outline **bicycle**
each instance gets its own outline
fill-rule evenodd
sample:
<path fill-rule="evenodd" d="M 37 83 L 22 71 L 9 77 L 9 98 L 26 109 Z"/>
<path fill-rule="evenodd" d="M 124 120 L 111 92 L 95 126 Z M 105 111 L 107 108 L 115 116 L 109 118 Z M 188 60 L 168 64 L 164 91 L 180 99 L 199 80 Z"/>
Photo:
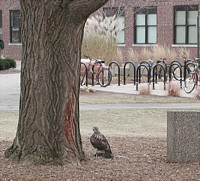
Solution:
<path fill-rule="evenodd" d="M 80 84 L 81 86 L 86 84 L 87 78 L 92 80 L 92 81 L 96 80 L 99 85 L 103 87 L 107 87 L 111 83 L 112 79 L 112 74 L 109 68 L 105 65 L 105 61 L 97 59 L 92 59 L 88 57 L 87 58 L 87 61 L 84 62 L 83 60 L 86 60 L 86 59 L 82 59 L 82 63 L 83 65 L 84 63 L 86 67 L 81 66 L 81 71 Z M 87 77 L 86 75 L 87 72 Z"/>
<path fill-rule="evenodd" d="M 191 67 L 185 65 L 191 62 L 193 62 L 193 61 L 189 59 L 190 60 L 187 60 L 187 56 L 185 52 L 183 50 L 182 55 L 182 59 L 184 63 L 184 64 L 183 66 L 180 62 L 176 61 L 174 61 L 171 63 L 171 67 L 174 69 L 171 70 L 173 75 L 174 79 L 178 81 L 184 81 L 186 76 L 190 73 L 188 72 L 191 72 Z"/>
<path fill-rule="evenodd" d="M 144 82 L 148 82 L 148 79 L 151 83 L 153 79 L 153 74 L 155 77 L 154 77 L 157 80 L 155 81 L 160 80 L 158 81 L 164 80 L 164 72 L 166 71 L 167 74 L 167 66 L 164 60 L 166 59 L 161 59 L 163 60 L 157 60 L 156 62 L 152 62 L 154 61 L 152 60 L 143 61 L 140 65 L 141 67 L 140 72 L 141 82 L 144 83 Z M 153 70 L 155 66 L 155 72 L 153 73 Z M 165 70 L 165 71 L 163 70 L 164 68 Z"/>
<path fill-rule="evenodd" d="M 141 82 L 147 82 L 147 80 L 148 80 L 152 81 L 153 75 L 153 70 L 155 66 L 155 70 L 154 75 L 155 75 L 154 79 L 156 79 L 156 83 L 158 81 L 162 81 L 168 78 L 169 76 L 170 80 L 174 78 L 175 80 L 180 81 L 184 81 L 184 79 L 182 79 L 183 75 L 184 72 L 186 76 L 190 71 L 191 67 L 187 66 L 185 70 L 183 70 L 184 65 L 183 67 L 178 61 L 174 61 L 169 64 L 169 65 L 165 63 L 166 59 L 167 58 L 161 58 L 161 59 L 156 61 L 156 63 L 155 63 L 151 61 L 145 61 L 141 63 L 144 65 L 146 65 L 147 68 L 143 67 L 141 69 Z M 189 62 L 189 60 L 186 61 L 186 58 L 184 58 L 184 61 Z M 151 70 L 150 71 L 150 72 L 147 71 Z M 181 76 L 180 74 L 181 72 Z"/>
<path fill-rule="evenodd" d="M 190 71 L 188 71 L 188 73 L 185 78 L 184 83 L 184 91 L 187 93 L 191 93 L 198 84 L 198 80 L 200 80 L 200 72 L 199 74 L 200 68 L 200 59 L 198 58 L 196 58 L 195 61 L 192 61 L 188 63 L 189 66 L 189 64 L 194 66 L 190 66 Z M 189 67 L 188 65 L 187 68 Z"/>

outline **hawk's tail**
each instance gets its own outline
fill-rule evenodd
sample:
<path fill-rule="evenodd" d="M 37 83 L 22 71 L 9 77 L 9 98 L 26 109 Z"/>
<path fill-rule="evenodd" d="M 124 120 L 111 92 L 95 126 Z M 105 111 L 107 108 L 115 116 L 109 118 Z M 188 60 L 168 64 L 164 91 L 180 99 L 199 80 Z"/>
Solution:
<path fill-rule="evenodd" d="M 113 160 L 114 156 L 112 153 L 110 149 L 109 150 L 105 150 L 105 154 L 104 157 L 107 158 L 112 158 Z"/>

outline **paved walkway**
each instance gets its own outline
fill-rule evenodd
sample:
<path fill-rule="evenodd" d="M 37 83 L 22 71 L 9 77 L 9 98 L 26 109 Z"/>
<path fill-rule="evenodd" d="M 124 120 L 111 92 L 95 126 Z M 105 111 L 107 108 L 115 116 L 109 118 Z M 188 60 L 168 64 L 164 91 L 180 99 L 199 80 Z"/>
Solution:
<path fill-rule="evenodd" d="M 88 104 L 80 103 L 80 109 L 83 110 L 97 110 L 102 109 L 100 110 L 118 109 L 122 110 L 125 109 L 170 109 L 168 110 L 175 109 L 195 109 L 200 108 L 200 103 L 167 103 L 163 104 L 159 103 L 145 103 L 127 104 Z"/>
<path fill-rule="evenodd" d="M 110 86 L 104 87 L 102 87 L 98 86 L 100 85 L 90 86 L 96 90 L 106 91 L 111 92 L 121 93 L 134 94 L 139 94 L 139 91 L 136 91 L 136 86 L 133 84 L 129 84 L 123 85 L 122 83 L 119 87 L 117 84 L 111 84 Z M 155 84 L 155 88 L 153 91 L 153 87 L 151 83 L 150 87 L 150 91 L 152 95 L 165 96 L 169 95 L 168 94 L 167 88 L 168 86 L 168 82 L 166 85 L 166 90 L 164 90 L 164 83 L 162 82 L 157 83 L 159 84 Z M 194 98 L 196 93 L 195 89 L 192 93 L 188 94 L 182 89 L 180 91 L 180 96 L 183 97 L 187 97 Z M 138 86 L 138 90 L 139 90 L 143 87 L 147 87 L 149 85 L 147 84 L 139 84 Z M 175 83 L 179 84 L 178 82 Z"/>

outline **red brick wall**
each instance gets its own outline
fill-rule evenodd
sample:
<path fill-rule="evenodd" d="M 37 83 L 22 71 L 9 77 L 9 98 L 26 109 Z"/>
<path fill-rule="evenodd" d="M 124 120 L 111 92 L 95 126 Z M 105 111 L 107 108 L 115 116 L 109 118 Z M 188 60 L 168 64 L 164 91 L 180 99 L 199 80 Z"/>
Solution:
<path fill-rule="evenodd" d="M 0 8 L 2 11 L 2 20 L 3 38 L 5 46 L 4 50 L 3 51 L 3 56 L 5 57 L 14 58 L 16 60 L 21 60 L 21 52 L 22 48 L 21 44 L 11 44 L 10 41 L 10 26 L 9 11 L 12 10 L 19 10 L 20 8 L 20 6 L 19 1 L 15 0 L 1 0 L 0 7 Z"/>
<path fill-rule="evenodd" d="M 125 33 L 125 45 L 121 48 L 123 52 L 126 61 L 127 57 L 127 51 L 129 47 L 134 47 L 134 49 L 140 51 L 142 46 L 133 45 L 133 36 L 134 32 L 133 23 L 133 7 L 157 6 L 157 13 L 158 21 L 157 19 L 158 28 L 158 32 L 157 36 L 158 44 L 165 44 L 173 49 L 177 49 L 180 47 L 173 47 L 173 28 L 174 14 L 173 10 L 175 5 L 199 5 L 199 12 L 200 10 L 200 0 L 148 0 L 148 2 L 141 0 L 140 1 L 136 0 L 119 0 L 119 2 L 123 1 L 125 9 L 125 22 L 126 26 Z M 20 9 L 19 1 L 15 0 L 0 0 L 0 9 L 2 10 L 3 24 L 3 39 L 5 43 L 5 48 L 3 51 L 3 56 L 13 58 L 20 61 L 21 58 L 21 44 L 10 44 L 9 14 L 9 10 L 15 10 Z M 196 57 L 197 47 L 190 47 L 185 46 L 192 52 L 192 57 Z M 108 4 L 109 5 L 110 1 Z"/>
<path fill-rule="evenodd" d="M 121 48 L 123 52 L 126 61 L 127 58 L 128 60 L 128 55 L 127 51 L 129 47 L 133 47 L 136 51 L 140 52 L 142 48 L 146 47 L 144 46 L 134 44 L 134 24 L 133 20 L 134 14 L 133 8 L 136 7 L 152 6 L 156 6 L 157 8 L 157 24 L 158 28 L 157 33 L 157 44 L 165 45 L 173 49 L 177 50 L 181 48 L 181 47 L 176 45 L 176 46 L 173 45 L 174 33 L 174 6 L 187 5 L 198 5 L 199 7 L 199 13 L 200 11 L 200 0 L 148 0 L 150 1 L 146 2 L 143 0 L 137 1 L 139 0 L 126 0 L 124 4 L 125 10 L 125 27 L 127 27 L 125 30 L 125 45 Z M 197 46 L 187 46 L 187 45 L 183 47 L 186 48 L 191 51 L 191 55 L 190 59 L 197 56 Z"/>

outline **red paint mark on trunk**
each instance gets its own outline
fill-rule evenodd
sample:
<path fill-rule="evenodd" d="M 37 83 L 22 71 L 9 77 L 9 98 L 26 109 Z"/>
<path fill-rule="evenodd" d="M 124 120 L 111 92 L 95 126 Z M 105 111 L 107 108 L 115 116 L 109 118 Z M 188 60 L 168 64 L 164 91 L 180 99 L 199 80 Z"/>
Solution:
<path fill-rule="evenodd" d="M 67 141 L 68 142 L 70 147 L 73 148 L 74 148 L 73 129 L 74 128 L 73 119 L 74 108 L 72 96 L 70 96 L 67 103 L 66 107 L 66 111 L 65 126 L 65 134 Z"/>

